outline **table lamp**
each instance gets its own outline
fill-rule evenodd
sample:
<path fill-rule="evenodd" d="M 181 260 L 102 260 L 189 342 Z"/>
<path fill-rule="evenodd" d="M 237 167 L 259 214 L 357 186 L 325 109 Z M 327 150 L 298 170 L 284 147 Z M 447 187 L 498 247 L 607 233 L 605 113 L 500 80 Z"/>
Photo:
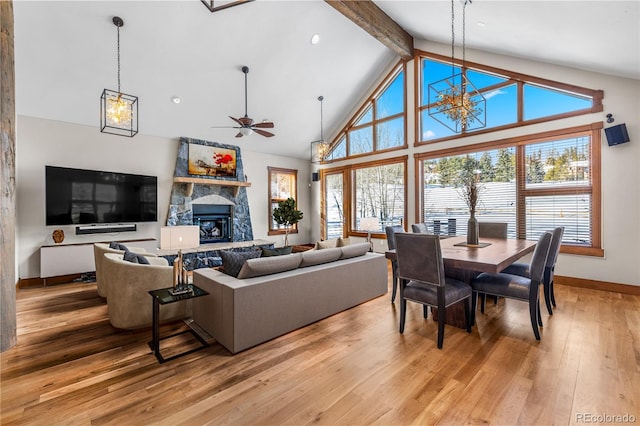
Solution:
<path fill-rule="evenodd" d="M 366 217 L 360 219 L 360 223 L 359 228 L 360 230 L 367 231 L 367 241 L 371 246 L 371 231 L 380 231 L 380 225 L 379 221 L 377 217 Z M 370 252 L 374 249 L 371 247 Z"/>
<path fill-rule="evenodd" d="M 191 290 L 188 285 L 187 272 L 183 265 L 182 249 L 195 248 L 199 246 L 199 226 L 195 225 L 191 226 L 167 226 L 161 228 L 160 245 L 160 249 L 178 250 L 178 254 L 173 264 L 173 290 L 170 292 L 175 295 L 189 292 Z"/>

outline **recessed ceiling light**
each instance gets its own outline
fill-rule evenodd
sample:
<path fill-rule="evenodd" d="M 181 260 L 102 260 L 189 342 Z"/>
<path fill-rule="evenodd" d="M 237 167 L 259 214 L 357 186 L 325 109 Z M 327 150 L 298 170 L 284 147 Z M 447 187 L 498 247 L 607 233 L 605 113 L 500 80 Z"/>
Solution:
<path fill-rule="evenodd" d="M 173 96 L 171 99 L 174 104 L 180 104 L 181 102 L 181 98 L 177 96 Z"/>
<path fill-rule="evenodd" d="M 320 35 L 318 34 L 314 34 L 311 38 L 310 42 L 311 42 L 312 45 L 315 45 L 319 43 L 320 39 Z"/>
<path fill-rule="evenodd" d="M 478 21 L 477 20 L 476 25 L 480 27 L 485 27 L 486 24 L 484 23 L 486 22 Z"/>

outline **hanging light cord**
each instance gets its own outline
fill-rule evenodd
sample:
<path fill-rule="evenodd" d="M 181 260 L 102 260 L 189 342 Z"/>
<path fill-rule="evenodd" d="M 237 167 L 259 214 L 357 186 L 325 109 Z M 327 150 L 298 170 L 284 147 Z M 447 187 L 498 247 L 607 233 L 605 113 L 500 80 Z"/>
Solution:
<path fill-rule="evenodd" d="M 122 94 L 121 93 L 120 90 L 120 26 L 116 24 L 117 28 L 117 79 L 118 95 Z"/>
<path fill-rule="evenodd" d="M 454 9 L 454 0 L 451 0 L 451 47 L 452 69 L 452 78 L 455 74 L 455 59 L 454 61 L 455 55 L 454 45 L 455 43 L 455 25 L 454 16 L 455 18 Z"/>
<path fill-rule="evenodd" d="M 324 98 L 325 97 L 321 96 L 317 98 L 320 102 L 321 116 L 321 136 L 320 140 L 324 142 L 323 131 L 323 102 Z"/>

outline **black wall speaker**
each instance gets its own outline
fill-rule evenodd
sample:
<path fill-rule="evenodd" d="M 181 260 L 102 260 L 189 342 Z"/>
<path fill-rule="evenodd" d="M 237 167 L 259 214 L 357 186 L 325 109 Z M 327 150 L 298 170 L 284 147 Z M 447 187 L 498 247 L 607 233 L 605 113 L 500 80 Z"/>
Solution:
<path fill-rule="evenodd" d="M 312 175 L 312 181 L 314 182 L 318 182 L 319 180 L 319 173 L 317 172 L 313 172 Z"/>
<path fill-rule="evenodd" d="M 625 123 L 607 128 L 604 128 L 607 140 L 609 146 L 612 146 L 628 142 L 630 141 L 627 129 Z"/>

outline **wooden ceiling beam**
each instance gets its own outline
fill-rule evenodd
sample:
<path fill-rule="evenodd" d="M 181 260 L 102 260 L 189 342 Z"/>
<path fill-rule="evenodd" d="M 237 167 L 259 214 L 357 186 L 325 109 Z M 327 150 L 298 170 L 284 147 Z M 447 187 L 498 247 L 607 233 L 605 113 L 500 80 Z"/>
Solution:
<path fill-rule="evenodd" d="M 348 0 L 325 0 L 328 4 L 348 18 L 386 46 L 399 55 L 403 60 L 412 60 L 414 55 L 413 37 L 379 8 L 372 0 L 364 0 L 360 1 Z"/>

